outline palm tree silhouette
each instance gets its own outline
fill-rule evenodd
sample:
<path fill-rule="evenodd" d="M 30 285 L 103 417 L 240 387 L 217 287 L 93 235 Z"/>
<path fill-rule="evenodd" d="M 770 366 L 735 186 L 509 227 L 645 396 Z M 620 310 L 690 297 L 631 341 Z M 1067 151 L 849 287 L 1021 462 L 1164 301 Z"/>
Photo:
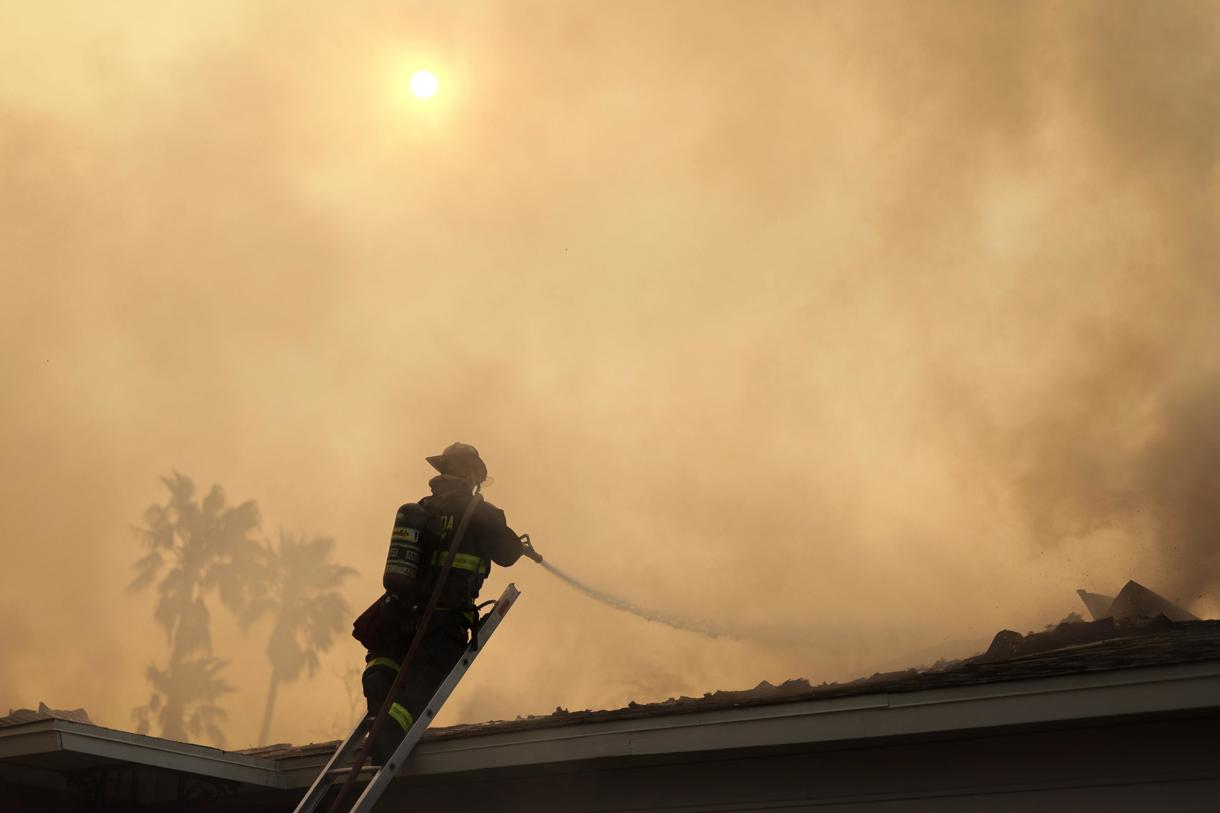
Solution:
<path fill-rule="evenodd" d="M 227 663 L 209 655 L 202 656 L 171 658 L 168 669 L 162 670 L 153 665 L 147 666 L 146 675 L 154 689 L 148 704 L 135 709 L 133 715 L 137 721 L 137 733 L 146 734 L 155 715 L 163 737 L 183 741 L 206 734 L 218 745 L 224 746 L 225 738 L 220 726 L 228 714 L 216 702 L 220 695 L 232 692 L 234 688 L 217 674 Z"/>
<path fill-rule="evenodd" d="M 223 605 L 238 614 L 245 610 L 261 581 L 259 545 L 252 535 L 260 523 L 258 505 L 252 500 L 229 508 L 223 489 L 218 484 L 197 501 L 193 481 L 175 470 L 171 476 L 160 478 L 170 493 L 166 503 L 147 507 L 145 514 L 146 527 L 137 530 L 148 553 L 133 565 L 138 574 L 127 587 L 135 592 L 148 587 L 165 570 L 157 585 L 156 622 L 164 628 L 170 648 L 169 664 L 164 670 L 150 664 L 146 673 L 154 690 L 148 704 L 133 711 L 140 733 L 145 733 L 155 715 L 163 736 L 178 739 L 205 733 L 219 744 L 224 741 L 219 725 L 225 713 L 216 703 L 217 697 L 234 689 L 218 675 L 225 663 L 212 656 L 208 597 L 215 592 Z"/>
<path fill-rule="evenodd" d="M 272 667 L 264 716 L 257 744 L 266 745 L 279 685 L 296 681 L 303 671 L 312 678 L 320 664 L 319 653 L 327 651 L 350 620 L 348 604 L 339 591 L 344 580 L 357 573 L 354 569 L 329 561 L 335 542 L 333 538 L 320 536 L 305 539 L 281 532 L 278 545 L 266 543 L 262 550 L 264 571 L 267 575 L 266 592 L 252 600 L 243 619 L 247 624 L 268 613 L 274 615 L 274 624 L 266 650 Z"/>

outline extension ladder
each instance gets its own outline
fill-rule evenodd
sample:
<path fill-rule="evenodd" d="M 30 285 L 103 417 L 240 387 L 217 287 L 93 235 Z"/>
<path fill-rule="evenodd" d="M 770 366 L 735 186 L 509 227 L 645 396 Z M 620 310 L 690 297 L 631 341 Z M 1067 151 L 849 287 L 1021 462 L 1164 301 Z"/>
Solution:
<path fill-rule="evenodd" d="M 479 622 L 471 643 L 457 663 L 436 691 L 423 711 L 414 722 L 391 757 L 382 766 L 364 766 L 373 775 L 350 809 L 350 813 L 369 813 L 405 761 L 435 715 L 460 681 L 520 594 L 514 583 L 509 583 L 493 607 Z M 365 715 L 356 725 L 349 735 L 336 750 L 295 809 L 295 813 L 313 813 L 333 786 L 344 781 L 354 765 L 344 764 L 351 760 L 371 726 L 374 718 Z"/>

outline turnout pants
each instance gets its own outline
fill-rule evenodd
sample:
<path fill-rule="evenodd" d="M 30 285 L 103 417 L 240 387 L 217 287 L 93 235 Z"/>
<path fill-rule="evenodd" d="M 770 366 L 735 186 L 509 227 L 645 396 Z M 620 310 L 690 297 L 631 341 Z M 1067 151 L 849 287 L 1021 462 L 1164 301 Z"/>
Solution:
<path fill-rule="evenodd" d="M 416 719 L 422 714 L 427 703 L 464 652 L 468 642 L 468 627 L 452 613 L 442 611 L 434 619 L 425 635 L 391 706 L 388 717 L 371 749 L 372 759 L 381 765 L 388 759 Z M 369 648 L 362 682 L 370 717 L 377 713 L 396 678 L 414 633 L 394 637 Z"/>

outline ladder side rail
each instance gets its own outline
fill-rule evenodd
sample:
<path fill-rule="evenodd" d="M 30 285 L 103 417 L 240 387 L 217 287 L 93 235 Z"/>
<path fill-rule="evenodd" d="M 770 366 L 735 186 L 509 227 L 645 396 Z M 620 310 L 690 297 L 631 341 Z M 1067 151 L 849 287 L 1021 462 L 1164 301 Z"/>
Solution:
<path fill-rule="evenodd" d="M 325 766 L 318 775 L 294 810 L 294 813 L 313 813 L 337 778 L 330 773 L 337 765 L 348 758 L 358 745 L 371 724 L 370 718 L 362 715 L 350 734 L 333 753 Z"/>
<path fill-rule="evenodd" d="M 412 726 L 394 752 L 365 788 L 351 809 L 349 813 L 369 813 L 391 781 L 396 777 L 398 770 L 425 732 L 428 726 L 470 667 L 520 594 L 514 583 L 510 583 L 477 630 L 476 641 L 471 643 L 429 701 L 420 717 Z"/>

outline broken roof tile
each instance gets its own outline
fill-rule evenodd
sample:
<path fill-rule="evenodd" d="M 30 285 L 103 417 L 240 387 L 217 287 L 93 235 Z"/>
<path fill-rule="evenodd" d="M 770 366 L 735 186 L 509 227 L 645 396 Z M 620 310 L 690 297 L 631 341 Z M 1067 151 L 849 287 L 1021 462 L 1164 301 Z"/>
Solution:
<path fill-rule="evenodd" d="M 57 719 L 80 723 L 91 724 L 92 722 L 83 708 L 68 710 L 53 709 L 40 701 L 37 711 L 29 709 L 10 709 L 9 714 L 0 718 L 0 727 L 13 726 L 44 719 Z"/>

